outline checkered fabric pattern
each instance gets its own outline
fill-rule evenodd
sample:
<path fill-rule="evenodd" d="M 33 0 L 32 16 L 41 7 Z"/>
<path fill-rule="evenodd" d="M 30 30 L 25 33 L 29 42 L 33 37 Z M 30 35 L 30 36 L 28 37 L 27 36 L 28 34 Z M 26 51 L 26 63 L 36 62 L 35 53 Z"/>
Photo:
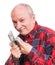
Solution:
<path fill-rule="evenodd" d="M 12 54 L 10 56 L 6 62 L 5 65 L 55 65 L 55 32 L 49 28 L 42 26 L 38 25 L 38 24 L 36 21 L 35 24 L 34 28 L 30 33 L 25 36 L 24 36 L 20 34 L 19 37 L 23 39 L 24 41 L 30 43 L 33 47 L 31 51 L 28 55 L 22 54 L 20 58 L 21 59 L 14 60 Z"/>

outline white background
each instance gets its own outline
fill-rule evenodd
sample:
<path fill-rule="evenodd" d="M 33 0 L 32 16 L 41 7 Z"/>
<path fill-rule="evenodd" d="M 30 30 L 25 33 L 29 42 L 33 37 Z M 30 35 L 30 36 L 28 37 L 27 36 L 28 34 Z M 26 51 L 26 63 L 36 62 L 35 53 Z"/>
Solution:
<path fill-rule="evenodd" d="M 53 29 L 54 31 L 55 29 L 55 0 L 0 0 L 0 65 L 4 65 L 5 61 L 6 61 L 10 54 L 10 49 L 9 45 L 10 39 L 9 41 L 8 34 L 10 30 L 12 30 L 14 35 L 16 36 L 18 33 L 13 27 L 13 26 L 10 15 L 11 11 L 16 4 L 21 3 L 26 3 L 30 5 L 33 9 L 36 16 L 36 19 L 39 24 Z"/>

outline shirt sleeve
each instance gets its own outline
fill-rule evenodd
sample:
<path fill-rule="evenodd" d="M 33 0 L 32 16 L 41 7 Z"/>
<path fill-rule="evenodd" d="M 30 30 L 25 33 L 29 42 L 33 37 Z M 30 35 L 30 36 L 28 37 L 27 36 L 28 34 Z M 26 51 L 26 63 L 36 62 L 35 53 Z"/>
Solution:
<path fill-rule="evenodd" d="M 17 60 L 13 59 L 13 58 L 12 54 L 11 54 L 8 59 L 5 63 L 5 65 L 20 65 L 19 60 Z"/>
<path fill-rule="evenodd" d="M 45 59 L 44 61 L 43 57 L 41 57 L 39 52 L 34 48 L 32 48 L 31 52 L 27 55 L 30 57 L 33 64 L 38 64 L 43 65 L 45 63 Z"/>
<path fill-rule="evenodd" d="M 28 55 L 31 59 L 31 60 L 34 65 L 38 64 L 36 65 L 54 65 L 55 63 L 55 34 L 53 35 L 54 34 L 49 34 L 45 42 L 46 42 L 45 53 L 46 54 L 41 54 L 43 53 L 39 52 L 34 46 L 31 51 Z"/>

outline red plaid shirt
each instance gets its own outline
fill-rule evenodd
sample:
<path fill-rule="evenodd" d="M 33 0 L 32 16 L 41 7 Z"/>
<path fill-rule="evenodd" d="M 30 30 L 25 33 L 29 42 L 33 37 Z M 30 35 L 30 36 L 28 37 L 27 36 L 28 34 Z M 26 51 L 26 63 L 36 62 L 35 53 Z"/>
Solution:
<path fill-rule="evenodd" d="M 36 21 L 34 28 L 29 34 L 25 36 L 21 35 L 19 35 L 24 41 L 30 43 L 33 47 L 31 51 L 28 55 L 22 54 L 20 58 L 21 59 L 15 60 L 13 58 L 11 54 L 10 56 L 6 62 L 5 65 L 55 65 L 55 32 L 52 30 L 48 28 L 38 25 Z"/>

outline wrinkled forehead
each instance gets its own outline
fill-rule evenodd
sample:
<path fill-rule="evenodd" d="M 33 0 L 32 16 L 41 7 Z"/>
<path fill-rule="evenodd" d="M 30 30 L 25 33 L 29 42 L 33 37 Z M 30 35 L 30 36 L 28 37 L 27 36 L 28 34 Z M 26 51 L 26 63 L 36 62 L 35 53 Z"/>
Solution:
<path fill-rule="evenodd" d="M 26 7 L 22 6 L 17 6 L 14 8 L 13 9 L 11 13 L 11 16 L 17 15 L 18 13 L 18 15 L 22 14 L 27 13 L 27 11 Z"/>

